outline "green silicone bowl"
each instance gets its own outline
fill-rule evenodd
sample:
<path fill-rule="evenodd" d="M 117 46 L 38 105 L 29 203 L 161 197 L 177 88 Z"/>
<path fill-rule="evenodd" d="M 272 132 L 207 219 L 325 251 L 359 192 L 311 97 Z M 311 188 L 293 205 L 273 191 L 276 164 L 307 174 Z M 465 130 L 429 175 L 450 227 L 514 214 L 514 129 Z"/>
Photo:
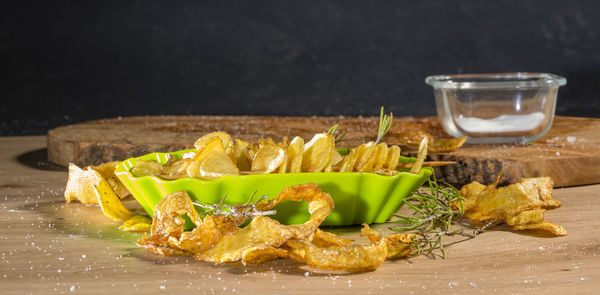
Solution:
<path fill-rule="evenodd" d="M 411 174 L 405 169 L 395 176 L 384 176 L 372 173 L 343 173 L 339 172 L 319 173 L 295 173 L 226 176 L 215 180 L 202 180 L 194 178 L 182 178 L 174 180 L 165 180 L 152 176 L 135 177 L 129 172 L 139 159 L 157 161 L 162 164 L 166 163 L 169 154 L 178 157 L 189 150 L 170 153 L 154 153 L 123 161 L 115 170 L 116 175 L 151 217 L 156 205 L 166 194 L 179 191 L 186 191 L 193 200 L 210 203 L 215 203 L 226 196 L 225 204 L 241 204 L 247 202 L 251 195 L 260 196 L 266 195 L 269 199 L 274 198 L 287 186 L 312 182 L 331 195 L 335 204 L 335 209 L 321 225 L 328 226 L 342 226 L 366 223 L 385 223 L 400 206 L 404 198 L 416 191 L 433 173 L 432 168 L 424 167 L 419 174 Z M 298 224 L 309 220 L 309 215 L 306 202 L 283 202 L 274 207 L 277 213 L 272 217 L 284 224 Z M 414 158 L 401 157 L 400 163 L 414 162 Z"/>

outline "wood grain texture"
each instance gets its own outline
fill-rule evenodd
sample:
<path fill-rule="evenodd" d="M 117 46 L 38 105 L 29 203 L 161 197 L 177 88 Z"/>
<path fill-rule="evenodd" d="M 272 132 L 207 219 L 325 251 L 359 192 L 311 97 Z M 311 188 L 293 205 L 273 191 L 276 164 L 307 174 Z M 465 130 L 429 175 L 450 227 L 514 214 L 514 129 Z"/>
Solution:
<path fill-rule="evenodd" d="M 374 272 L 352 274 L 328 273 L 285 260 L 280 260 L 262 265 L 245 267 L 239 264 L 216 265 L 197 261 L 187 257 L 161 257 L 136 247 L 135 242 L 141 235 L 119 232 L 117 224 L 103 216 L 98 207 L 64 203 L 63 192 L 67 177 L 67 172 L 38 169 L 19 162 L 23 154 L 29 154 L 45 147 L 45 137 L 0 137 L 0 283 L 3 294 L 105 294 L 109 293 L 128 294 L 179 294 L 185 293 L 248 294 L 379 294 L 383 293 L 404 294 L 596 294 L 600 283 L 600 185 L 555 189 L 554 198 L 562 202 L 563 207 L 546 212 L 546 220 L 565 226 L 569 236 L 556 238 L 541 237 L 534 232 L 510 232 L 506 226 L 501 226 L 474 239 L 446 246 L 447 259 L 420 257 L 386 262 Z M 358 238 L 358 227 L 332 229 L 345 237 Z M 44 158 L 32 162 L 43 166 Z M 384 230 L 390 225 L 380 225 L 377 230 Z M 127 207 L 134 207 L 133 202 L 126 202 Z"/>
<path fill-rule="evenodd" d="M 282 117 L 212 116 L 150 116 L 101 120 L 61 127 L 50 131 L 48 135 L 48 154 L 51 161 L 64 166 L 71 162 L 82 166 L 127 158 L 159 151 L 173 151 L 191 147 L 196 139 L 206 133 L 219 130 L 227 132 L 238 138 L 254 142 L 259 138 L 271 137 L 279 141 L 284 137 L 300 136 L 308 140 L 317 132 L 325 131 L 335 123 L 340 123 L 339 131 L 346 132 L 345 141 L 341 142 L 340 147 L 356 146 L 365 140 L 373 140 L 377 132 L 378 118 L 336 117 Z M 600 119 L 565 117 L 557 117 L 550 131 L 533 145 L 468 145 L 454 152 L 431 154 L 430 161 L 457 161 L 459 164 L 436 168 L 439 179 L 458 186 L 474 181 L 491 183 L 502 173 L 501 184 L 515 183 L 524 177 L 551 176 L 557 187 L 600 183 L 600 169 L 587 169 L 600 166 Z M 438 138 L 447 136 L 436 117 L 405 118 L 394 118 L 394 123 L 384 140 L 389 144 L 398 144 L 401 133 L 410 130 L 428 131 Z"/>

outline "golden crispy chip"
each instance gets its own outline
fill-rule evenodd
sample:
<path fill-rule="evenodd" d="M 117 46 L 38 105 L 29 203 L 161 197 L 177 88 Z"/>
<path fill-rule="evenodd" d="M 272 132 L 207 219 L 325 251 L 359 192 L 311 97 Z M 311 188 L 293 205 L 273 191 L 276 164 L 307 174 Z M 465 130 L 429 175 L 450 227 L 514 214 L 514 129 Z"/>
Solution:
<path fill-rule="evenodd" d="M 236 139 L 234 144 L 230 145 L 227 150 L 228 155 L 231 157 L 233 162 L 235 163 L 239 170 L 244 171 L 250 171 L 250 158 L 248 153 L 248 149 L 249 143 L 239 139 Z"/>
<path fill-rule="evenodd" d="M 412 246 L 412 240 L 418 237 L 416 234 L 405 233 L 401 234 L 397 234 L 386 237 L 385 240 L 387 247 L 387 259 L 394 259 L 406 257 L 410 255 L 413 249 Z"/>
<path fill-rule="evenodd" d="M 428 142 L 434 142 L 434 137 L 430 133 L 423 131 L 415 130 L 406 131 L 401 133 L 396 136 L 396 140 L 398 141 L 398 145 L 403 146 L 410 147 L 408 148 L 414 149 L 418 147 L 424 138 L 428 138 Z"/>
<path fill-rule="evenodd" d="M 388 156 L 387 161 L 383 168 L 385 168 L 389 170 L 395 170 L 398 165 L 399 159 L 400 159 L 401 151 L 400 147 L 393 145 L 395 146 L 390 146 L 388 150 Z"/>
<path fill-rule="evenodd" d="M 127 232 L 146 232 L 150 230 L 151 229 L 152 221 L 151 219 L 145 216 L 137 215 L 135 215 L 124 222 L 119 228 L 119 230 Z"/>
<path fill-rule="evenodd" d="M 70 162 L 69 167 L 69 174 L 64 196 L 67 202 L 77 200 L 86 205 L 98 204 L 98 199 L 94 191 L 94 184 L 100 183 L 101 176 L 97 171 L 88 168 L 82 169 Z"/>
<path fill-rule="evenodd" d="M 341 172 L 353 172 L 355 167 L 356 163 L 361 155 L 360 152 L 361 150 L 358 148 L 356 148 L 351 150 L 349 154 L 345 157 L 341 164 L 340 171 Z"/>
<path fill-rule="evenodd" d="M 151 234 L 148 238 L 145 236 L 137 242 L 142 247 L 146 248 L 162 255 L 191 255 L 195 252 L 202 251 L 212 248 L 216 242 L 220 239 L 223 234 L 230 234 L 233 227 L 237 231 L 237 226 L 243 222 L 235 219 L 226 219 L 225 217 L 211 216 L 207 216 L 203 219 L 201 219 L 187 193 L 183 192 L 177 192 L 166 195 L 156 206 L 152 223 Z M 184 227 L 185 221 L 182 217 L 185 213 L 196 226 L 196 228 L 190 232 L 184 232 Z"/>
<path fill-rule="evenodd" d="M 99 182 L 93 185 L 95 194 L 97 198 L 100 205 L 102 211 L 104 215 L 116 221 L 125 221 L 134 216 L 134 213 L 125 208 L 118 196 L 114 192 L 106 180 L 101 177 Z"/>
<path fill-rule="evenodd" d="M 151 160 L 138 160 L 135 165 L 131 168 L 130 172 L 135 176 L 137 177 L 148 176 L 148 175 L 153 176 L 157 176 L 162 174 L 163 172 L 163 165 L 155 161 Z"/>
<path fill-rule="evenodd" d="M 419 173 L 421 169 L 427 155 L 429 138 L 428 137 L 424 137 L 419 145 L 417 159 L 414 164 L 414 166 L 410 169 L 410 173 L 417 174 Z"/>
<path fill-rule="evenodd" d="M 563 227 L 559 225 L 547 222 L 542 222 L 537 224 L 517 225 L 513 226 L 514 231 L 515 230 L 529 230 L 527 229 L 536 230 L 542 230 L 548 232 L 553 235 L 556 236 L 566 236 L 567 234 L 566 229 Z"/>
<path fill-rule="evenodd" d="M 284 158 L 279 168 L 279 173 L 286 173 L 288 169 L 288 151 L 287 153 L 288 147 L 288 140 L 285 136 L 283 142 L 278 144 L 278 145 L 284 152 Z"/>
<path fill-rule="evenodd" d="M 303 224 L 290 225 L 290 227 L 304 234 L 299 234 L 302 238 L 312 234 L 325 219 L 334 209 L 334 204 L 332 198 L 328 193 L 324 192 L 314 183 L 308 183 L 289 187 L 286 187 L 278 196 L 275 200 L 263 208 L 263 210 L 270 210 L 277 204 L 281 202 L 290 200 L 295 201 L 306 201 L 308 204 L 308 210 L 310 214 L 310 219 Z"/>
<path fill-rule="evenodd" d="M 496 188 L 499 177 L 495 183 L 489 186 L 485 186 L 477 182 L 473 182 L 462 187 L 460 191 L 461 196 L 465 199 L 464 206 L 465 215 L 471 222 L 478 223 L 486 223 L 495 220 L 501 220 L 516 230 L 525 229 L 539 229 L 548 231 L 555 235 L 566 235 L 566 230 L 560 226 L 551 224 L 543 221 L 543 214 L 546 209 L 551 209 L 560 207 L 560 203 L 556 200 L 552 199 L 552 191 L 553 183 L 550 177 L 539 177 L 535 178 L 525 178 L 521 182 L 504 187 Z"/>
<path fill-rule="evenodd" d="M 381 148 L 377 145 L 373 144 L 374 145 L 370 145 L 365 148 L 364 153 L 358 161 L 363 160 L 363 162 L 362 166 L 356 171 L 363 172 L 372 172 L 378 160 L 378 156 L 377 154 L 380 149 Z M 365 161 L 363 159 L 367 160 Z"/>
<path fill-rule="evenodd" d="M 428 151 L 431 153 L 453 151 L 459 148 L 466 142 L 467 138 L 467 136 L 463 136 L 463 137 L 454 138 L 450 139 L 435 139 L 435 140 L 430 146 Z"/>
<path fill-rule="evenodd" d="M 338 166 L 341 164 L 344 159 L 344 158 L 338 151 L 334 152 L 332 161 L 332 165 L 337 167 Z"/>
<path fill-rule="evenodd" d="M 333 156 L 336 151 L 335 146 L 335 140 L 333 136 L 327 133 L 318 133 L 309 142 L 304 145 L 304 150 L 302 156 L 302 171 L 311 172 L 322 172 L 327 169 L 331 169 Z"/>
<path fill-rule="evenodd" d="M 386 237 L 384 240 L 387 246 L 387 259 L 394 259 L 409 256 L 412 250 L 411 245 L 412 240 L 417 237 L 417 234 L 403 233 Z M 375 243 L 380 241 L 382 239 L 382 235 L 378 232 L 372 229 L 364 222 L 361 232 L 360 236 L 367 236 L 371 243 Z"/>
<path fill-rule="evenodd" d="M 341 246 L 346 245 L 352 242 L 352 240 L 343 238 L 331 233 L 323 231 L 317 228 L 314 234 L 312 241 L 313 244 L 319 247 L 337 246 Z"/>
<path fill-rule="evenodd" d="M 359 155 L 354 167 L 353 171 L 367 171 L 372 168 L 373 159 L 373 155 L 375 152 L 377 147 L 374 142 L 368 142 L 357 147 L 356 150 Z"/>
<path fill-rule="evenodd" d="M 189 176 L 204 179 L 215 179 L 229 175 L 239 175 L 239 170 L 228 155 L 227 153 L 220 151 L 213 151 L 205 156 L 200 163 L 195 159 L 190 162 L 186 170 Z"/>
<path fill-rule="evenodd" d="M 241 257 L 241 262 L 245 265 L 260 264 L 280 258 L 284 258 L 287 257 L 287 251 L 283 249 L 265 246 L 261 247 L 257 247 L 249 249 L 244 252 Z"/>
<path fill-rule="evenodd" d="M 290 143 L 287 150 L 287 168 L 290 173 L 298 173 L 302 171 L 302 157 L 304 149 L 304 140 L 300 137 L 294 137 Z"/>
<path fill-rule="evenodd" d="M 368 245 L 357 245 L 353 244 L 341 246 L 331 246 L 322 248 L 312 244 L 302 243 L 304 255 L 301 261 L 306 263 L 310 266 L 316 268 L 330 270 L 355 271 L 371 271 L 376 269 L 387 257 L 387 246 L 384 240 Z M 295 259 L 303 255 L 294 255 Z"/>
<path fill-rule="evenodd" d="M 210 151 L 216 151 L 214 150 L 225 151 L 229 147 L 232 141 L 230 135 L 224 132 L 213 132 L 203 136 L 197 140 L 194 144 L 196 150 L 200 152 L 205 149 L 207 149 Z M 211 146 L 216 143 L 215 138 L 219 138 L 221 145 L 221 149 L 214 149 L 216 148 Z"/>
<path fill-rule="evenodd" d="M 373 155 L 376 159 L 376 161 L 372 169 L 374 171 L 382 169 L 386 163 L 388 158 L 388 151 L 389 149 L 386 143 L 381 143 L 377 145 L 377 149 L 375 154 Z"/>
<path fill-rule="evenodd" d="M 130 195 L 130 194 L 126 187 L 123 185 L 114 172 L 117 165 L 122 162 L 116 161 L 104 163 L 98 166 L 90 166 L 90 168 L 98 172 L 109 184 L 115 193 L 122 199 Z"/>
<path fill-rule="evenodd" d="M 167 178 L 179 177 L 183 177 L 187 176 L 187 172 L 186 170 L 188 166 L 188 164 L 193 160 L 191 159 L 181 159 L 177 161 L 170 161 L 166 163 L 163 167 L 163 171 L 160 177 Z"/>
<path fill-rule="evenodd" d="M 197 150 L 193 159 L 193 161 L 200 162 L 209 154 L 215 151 L 221 152 L 225 152 L 226 150 L 222 141 L 220 137 L 214 136 L 216 137 L 211 137 L 205 140 L 205 142 L 201 145 L 201 149 Z"/>
<path fill-rule="evenodd" d="M 252 159 L 251 167 L 251 171 L 264 171 L 264 173 L 269 173 L 273 172 L 280 167 L 285 160 L 286 156 L 286 149 L 274 143 L 271 139 L 267 140 L 262 140 L 262 138 L 259 142 L 259 146 L 254 155 Z"/>
<path fill-rule="evenodd" d="M 290 238 L 294 236 L 295 231 L 286 226 L 281 224 L 275 220 L 267 217 L 259 216 L 253 219 L 247 226 L 241 229 L 234 235 L 223 236 L 213 247 L 205 251 L 197 252 L 194 256 L 196 259 L 210 262 L 221 263 L 236 261 L 240 260 L 243 254 L 248 250 L 263 247 L 278 247 Z"/>

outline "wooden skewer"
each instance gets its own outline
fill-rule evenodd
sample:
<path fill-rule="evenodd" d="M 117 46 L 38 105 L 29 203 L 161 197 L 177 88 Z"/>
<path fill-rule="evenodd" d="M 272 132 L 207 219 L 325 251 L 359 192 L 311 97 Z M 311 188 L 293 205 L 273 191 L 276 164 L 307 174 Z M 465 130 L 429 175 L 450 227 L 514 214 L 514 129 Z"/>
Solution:
<path fill-rule="evenodd" d="M 431 161 L 427 162 L 423 162 L 423 166 L 431 167 L 435 167 L 458 164 L 457 163 L 456 161 Z M 266 171 L 240 171 L 238 172 L 242 175 L 251 175 L 262 174 Z M 402 163 L 398 164 L 397 168 L 412 168 L 414 165 L 414 163 Z M 333 170 L 335 171 L 339 171 L 339 167 L 334 167 Z"/>
<path fill-rule="evenodd" d="M 426 162 L 428 161 L 424 162 L 423 161 L 423 166 L 434 167 L 444 166 L 449 165 L 453 165 L 458 163 L 455 161 L 432 161 Z M 414 165 L 414 163 L 402 163 L 398 164 L 397 168 L 412 168 Z"/>

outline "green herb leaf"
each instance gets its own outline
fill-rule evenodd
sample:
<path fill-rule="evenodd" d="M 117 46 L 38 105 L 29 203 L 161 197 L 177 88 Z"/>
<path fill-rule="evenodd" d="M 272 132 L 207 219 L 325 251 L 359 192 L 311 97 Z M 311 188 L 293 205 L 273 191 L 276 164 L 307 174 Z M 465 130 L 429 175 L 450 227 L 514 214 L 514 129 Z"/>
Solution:
<path fill-rule="evenodd" d="M 379 126 L 377 136 L 375 143 L 376 144 L 380 143 L 388 131 L 392 124 L 393 114 L 393 113 L 389 112 L 391 113 L 387 116 L 384 112 L 384 108 L 382 105 L 380 113 Z"/>

